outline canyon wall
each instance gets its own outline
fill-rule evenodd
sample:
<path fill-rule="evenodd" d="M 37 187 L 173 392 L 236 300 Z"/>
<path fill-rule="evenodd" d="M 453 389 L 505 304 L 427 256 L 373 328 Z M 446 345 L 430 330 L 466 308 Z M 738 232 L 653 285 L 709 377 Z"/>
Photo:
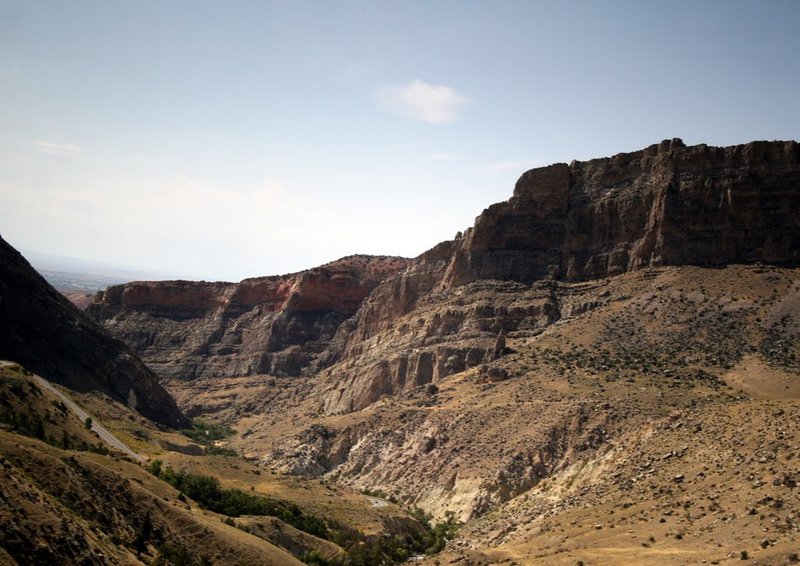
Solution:
<path fill-rule="evenodd" d="M 298 375 L 330 363 L 336 354 L 328 348 L 340 324 L 356 312 L 364 299 L 383 278 L 406 267 L 408 260 L 395 257 L 351 256 L 317 268 L 289 275 L 247 279 L 239 283 L 178 281 L 136 282 L 110 287 L 96 296 L 87 311 L 111 332 L 128 343 L 157 374 L 170 379 L 188 379 L 263 374 Z"/>
<path fill-rule="evenodd" d="M 112 287 L 97 296 L 88 311 L 116 336 L 126 341 L 161 376 L 174 379 L 255 375 L 310 375 L 322 371 L 321 406 L 329 413 L 359 410 L 380 398 L 436 381 L 470 367 L 489 364 L 503 354 L 506 333 L 539 332 L 559 319 L 589 308 L 572 300 L 570 285 L 655 267 L 688 265 L 710 267 L 761 262 L 778 265 L 798 265 L 800 259 L 800 146 L 795 142 L 756 142 L 730 147 L 688 146 L 673 138 L 639 151 L 586 161 L 531 169 L 520 177 L 509 200 L 489 206 L 462 235 L 439 244 L 412 261 L 399 258 L 355 256 L 298 274 L 250 279 L 240 283 L 146 282 Z"/>
<path fill-rule="evenodd" d="M 516 330 L 522 321 L 529 326 L 540 324 L 517 312 L 528 308 L 545 325 L 560 318 L 558 283 L 589 281 L 646 268 L 674 265 L 690 265 L 710 267 L 761 262 L 779 265 L 800 264 L 800 146 L 795 142 L 755 142 L 733 147 L 686 146 L 675 138 L 639 151 L 606 158 L 532 169 L 520 176 L 510 200 L 487 207 L 467 231 L 421 255 L 403 272 L 382 282 L 365 302 L 346 337 L 346 351 L 341 362 L 329 371 L 330 390 L 324 403 L 328 412 L 343 412 L 360 409 L 382 396 L 420 385 L 486 360 L 475 351 L 490 352 L 500 331 Z M 472 296 L 478 282 L 487 280 L 511 282 L 531 288 L 538 297 L 529 304 L 488 300 L 478 303 Z M 466 335 L 469 343 L 454 347 L 455 336 L 462 344 Z M 425 315 L 436 304 L 440 305 L 439 312 Z M 442 317 L 451 319 L 443 328 Z"/>
<path fill-rule="evenodd" d="M 732 263 L 796 263 L 800 258 L 798 226 L 800 205 L 800 149 L 796 142 L 753 142 L 746 145 L 721 148 L 702 146 L 685 147 L 680 140 L 673 139 L 637 152 L 620 154 L 611 158 L 561 164 L 530 170 L 518 180 L 511 200 L 491 206 L 476 219 L 475 225 L 457 242 L 443 283 L 452 286 L 476 279 L 530 281 L 547 278 L 575 281 L 614 275 L 647 266 L 676 265 L 722 266 Z"/>

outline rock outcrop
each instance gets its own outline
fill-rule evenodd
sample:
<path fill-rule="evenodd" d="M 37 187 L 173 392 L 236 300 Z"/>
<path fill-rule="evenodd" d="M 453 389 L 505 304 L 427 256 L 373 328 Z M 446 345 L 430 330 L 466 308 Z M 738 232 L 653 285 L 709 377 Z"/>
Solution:
<path fill-rule="evenodd" d="M 326 411 L 339 412 L 360 409 L 382 396 L 432 381 L 450 373 L 443 365 L 466 368 L 480 362 L 474 351 L 490 351 L 500 330 L 515 330 L 520 321 L 549 324 L 561 317 L 556 283 L 586 281 L 652 267 L 678 265 L 714 267 L 761 262 L 778 265 L 797 265 L 800 261 L 800 145 L 795 142 L 757 142 L 731 147 L 686 146 L 674 138 L 635 152 L 602 159 L 537 168 L 522 174 L 509 201 L 492 205 L 477 218 L 474 225 L 453 241 L 443 242 L 414 260 L 409 268 L 378 286 L 359 312 L 346 339 L 346 352 L 341 363 L 330 370 L 331 390 L 325 399 Z M 525 306 L 510 300 L 507 309 L 475 301 L 459 289 L 488 280 L 506 281 L 540 290 L 540 298 Z M 456 352 L 448 336 L 478 340 L 463 352 Z M 423 314 L 437 304 L 452 307 L 429 318 Z M 534 310 L 521 316 L 520 309 Z"/>
<path fill-rule="evenodd" d="M 616 155 L 612 158 L 553 165 L 528 171 L 518 181 L 511 200 L 488 208 L 455 244 L 443 283 L 450 286 L 478 279 L 496 279 L 528 282 L 545 278 L 573 281 L 603 277 L 646 267 L 666 265 L 722 266 L 732 263 L 755 263 L 796 264 L 800 259 L 800 217 L 800 146 L 795 142 L 757 142 L 725 148 L 700 146 L 686 147 L 678 138 L 635 152 Z"/>
<path fill-rule="evenodd" d="M 46 282 L 14 248 L 0 238 L 0 317 L 0 359 L 13 360 L 45 378 L 80 392 L 100 391 L 132 407 L 145 416 L 159 423 L 174 427 L 185 425 L 187 420 L 178 409 L 174 400 L 160 385 L 157 378 L 131 351 L 126 345 L 112 337 Z"/>
<path fill-rule="evenodd" d="M 262 374 L 299 375 L 330 363 L 341 348 L 329 348 L 342 322 L 353 316 L 366 296 L 385 278 L 405 268 L 409 260 L 396 257 L 358 255 L 344 258 L 317 268 L 289 275 L 247 279 L 239 283 L 174 281 L 158 282 L 137 282 L 113 286 L 97 295 L 87 311 L 116 336 L 125 341 L 162 377 L 183 380 L 207 377 L 224 377 Z"/>

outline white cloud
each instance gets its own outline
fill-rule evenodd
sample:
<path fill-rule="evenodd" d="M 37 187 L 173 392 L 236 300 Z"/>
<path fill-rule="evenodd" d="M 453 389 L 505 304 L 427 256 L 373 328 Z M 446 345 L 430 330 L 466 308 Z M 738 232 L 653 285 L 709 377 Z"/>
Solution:
<path fill-rule="evenodd" d="M 83 148 L 74 144 L 62 144 L 43 141 L 37 141 L 33 143 L 41 152 L 53 155 L 72 157 L 78 156 L 83 153 Z"/>
<path fill-rule="evenodd" d="M 433 124 L 454 122 L 458 119 L 459 113 L 469 100 L 449 86 L 433 85 L 417 79 L 405 86 L 391 86 L 378 89 L 377 96 L 380 103 L 386 111 L 396 115 L 414 120 Z"/>

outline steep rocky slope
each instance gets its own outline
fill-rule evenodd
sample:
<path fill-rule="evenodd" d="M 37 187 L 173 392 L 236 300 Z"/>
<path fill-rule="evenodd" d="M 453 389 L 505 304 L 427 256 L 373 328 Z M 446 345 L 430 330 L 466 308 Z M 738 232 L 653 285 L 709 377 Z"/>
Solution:
<path fill-rule="evenodd" d="M 687 563 L 738 558 L 740 551 L 765 558 L 764 564 L 783 564 L 798 536 L 797 446 L 795 416 L 800 408 L 800 275 L 795 269 L 766 266 L 731 266 L 726 268 L 674 267 L 653 268 L 589 282 L 555 282 L 551 291 L 560 306 L 556 323 L 538 329 L 535 315 L 526 320 L 528 327 L 507 332 L 505 354 L 498 359 L 380 400 L 359 411 L 326 415 L 323 411 L 326 382 L 323 376 L 310 392 L 286 382 L 240 398 L 255 406 L 244 419 L 232 408 L 217 414 L 230 418 L 241 432 L 233 444 L 275 471 L 335 479 L 338 483 L 381 492 L 444 517 L 448 510 L 467 523 L 451 550 L 453 558 L 466 557 L 474 563 L 608 563 Z M 472 282 L 459 293 L 408 317 L 428 317 L 472 296 L 477 303 L 491 297 L 499 309 L 538 303 L 536 285 L 524 291 L 507 282 Z M 211 407 L 219 389 L 196 401 Z"/>
<path fill-rule="evenodd" d="M 795 142 L 757 142 L 731 147 L 686 146 L 675 138 L 636 152 L 620 154 L 611 158 L 554 165 L 529 171 L 520 178 L 509 201 L 492 206 L 476 219 L 475 226 L 453 245 L 454 249 L 443 282 L 450 287 L 477 279 L 501 279 L 527 282 L 547 278 L 576 281 L 616 274 L 648 266 L 673 265 L 723 266 L 732 263 L 797 263 L 800 259 L 797 210 L 800 205 L 800 146 Z"/>
<path fill-rule="evenodd" d="M 356 413 L 324 416 L 326 376 L 309 392 L 286 383 L 242 396 L 252 405 L 251 415 L 239 421 L 243 449 L 281 471 L 310 475 L 330 473 L 356 485 L 390 491 L 440 513 L 456 511 L 463 520 L 480 515 L 614 437 L 680 410 L 733 401 L 741 395 L 795 398 L 800 392 L 800 282 L 794 269 L 737 266 L 721 269 L 662 267 L 584 283 L 553 283 L 551 289 L 531 288 L 524 290 L 504 282 L 475 282 L 446 294 L 441 301 L 413 312 L 412 319 L 430 319 L 453 308 L 460 298 L 468 310 L 491 299 L 496 308 L 533 313 L 506 336 L 505 356 L 383 399 Z M 546 300 L 557 300 L 558 321 L 548 326 L 537 312 L 544 293 Z M 203 393 L 194 402 L 214 406 L 211 396 L 232 394 L 224 389 Z M 452 336 L 448 348 L 468 348 Z M 291 393 L 277 396 L 278 389 Z"/>
<path fill-rule="evenodd" d="M 12 246 L 0 239 L 0 310 L 0 358 L 18 362 L 50 380 L 78 391 L 97 390 L 125 403 L 157 422 L 176 427 L 185 424 L 186 420 L 169 394 L 163 389 L 155 375 L 138 359 L 124 343 L 112 337 L 47 283 Z"/>
<path fill-rule="evenodd" d="M 730 148 L 688 148 L 672 141 L 629 155 L 526 172 L 509 202 L 490 207 L 461 238 L 437 246 L 376 288 L 341 337 L 346 349 L 340 361 L 305 384 L 285 381 L 220 383 L 204 392 L 182 390 L 178 397 L 236 423 L 241 435 L 234 441 L 251 457 L 280 472 L 327 477 L 358 488 L 377 490 L 443 517 L 450 511 L 469 524 L 451 549 L 452 558 L 481 563 L 576 563 L 577 559 L 629 563 L 739 560 L 741 550 L 767 564 L 785 562 L 796 537 L 796 489 L 786 486 L 755 500 L 780 499 L 787 511 L 757 511 L 757 521 L 749 518 L 752 483 L 792 482 L 794 445 L 775 446 L 778 465 L 736 474 L 737 466 L 773 456 L 760 454 L 773 439 L 790 437 L 780 415 L 795 414 L 800 396 L 800 284 L 796 267 L 800 219 L 800 162 L 795 142 L 756 143 Z M 555 179 L 570 195 L 564 210 L 548 205 L 554 194 L 552 171 L 569 172 Z M 639 517 L 653 500 L 665 514 L 696 504 L 699 513 Z M 603 514 L 619 515 L 611 524 L 630 525 L 617 537 L 608 536 Z M 717 485 L 720 509 L 699 503 Z M 765 436 L 739 433 L 741 422 L 752 422 Z M 628 501 L 631 485 L 647 503 Z M 549 270 L 532 254 L 551 254 Z M 651 518 L 659 525 L 640 540 Z M 587 199 L 587 186 L 605 188 Z M 552 524 L 564 533 L 554 542 Z M 567 546 L 562 537 L 579 539 Z"/>
<path fill-rule="evenodd" d="M 386 280 L 374 291 L 356 317 L 354 330 L 348 334 L 343 362 L 330 373 L 337 388 L 326 397 L 326 410 L 336 412 L 362 408 L 383 395 L 432 381 L 483 360 L 479 353 L 492 351 L 499 332 L 515 330 L 522 323 L 542 328 L 561 317 L 550 291 L 554 282 L 591 280 L 650 267 L 669 265 L 719 266 L 761 262 L 779 265 L 798 265 L 800 258 L 800 146 L 795 142 L 757 142 L 731 147 L 685 146 L 677 139 L 613 157 L 533 169 L 522 175 L 508 201 L 490 206 L 475 220 L 475 225 L 453 241 L 442 243 L 418 258 L 404 272 Z M 513 294 L 538 281 L 531 291 L 540 297 L 536 304 L 526 303 L 527 310 L 498 308 L 489 300 L 465 308 L 458 303 L 458 288 L 481 279 L 516 282 Z M 399 321 L 403 316 L 452 299 L 457 301 L 436 317 Z M 449 336 L 470 337 L 474 343 L 457 351 L 445 345 Z"/>
<path fill-rule="evenodd" d="M 329 367 L 324 410 L 335 413 L 361 409 L 385 395 L 397 393 L 491 361 L 502 353 L 505 333 L 520 329 L 537 330 L 555 322 L 564 314 L 554 291 L 555 282 L 589 281 L 640 269 L 666 265 L 724 266 L 729 264 L 761 262 L 795 266 L 800 260 L 800 146 L 795 142 L 757 142 L 731 147 L 686 146 L 675 138 L 639 151 L 607 158 L 542 167 L 522 174 L 509 201 L 490 206 L 455 240 L 441 243 L 414 260 L 357 256 L 290 276 L 250 279 L 237 284 L 176 282 L 136 283 L 113 287 L 98 295 L 88 311 L 111 332 L 128 343 L 160 376 L 172 379 L 199 379 L 195 392 L 215 386 L 216 379 L 263 374 L 282 375 L 311 374 Z M 465 284 L 489 280 L 510 282 L 502 291 L 509 304 L 498 307 L 491 288 L 481 302 L 463 296 Z M 519 293 L 525 295 L 522 306 L 512 298 Z M 450 308 L 438 309 L 447 300 Z"/>
<path fill-rule="evenodd" d="M 800 405 L 797 400 L 744 400 L 697 410 L 678 411 L 611 440 L 604 450 L 578 460 L 563 471 L 462 529 L 448 556 L 436 557 L 442 564 L 467 557 L 470 564 L 542 564 L 575 565 L 580 560 L 587 564 L 740 564 L 783 565 L 797 563 L 799 528 L 797 523 L 798 493 L 797 439 Z"/>
<path fill-rule="evenodd" d="M 397 506 L 322 482 L 273 474 L 230 454 L 204 454 L 198 445 L 177 432 L 162 429 L 129 408 L 96 392 L 82 393 L 69 392 L 70 404 L 18 364 L 0 360 L 0 525 L 0 564 L 297 564 L 302 563 L 367 565 L 395 562 L 430 545 L 431 533 L 418 520 Z M 72 400 L 91 413 L 94 420 L 149 460 L 145 468 L 102 440 L 87 425 L 84 417 L 71 410 Z M 202 429 L 192 437 L 203 438 Z"/>
<path fill-rule="evenodd" d="M 340 324 L 356 312 L 364 299 L 384 278 L 405 268 L 409 260 L 396 257 L 350 256 L 317 268 L 289 275 L 248 279 L 239 283 L 171 281 L 167 282 L 138 282 L 110 287 L 96 296 L 87 311 L 116 336 L 126 341 L 147 364 L 162 377 L 181 380 L 208 377 L 224 377 L 259 374 L 298 375 L 328 363 L 332 355 L 329 346 Z"/>

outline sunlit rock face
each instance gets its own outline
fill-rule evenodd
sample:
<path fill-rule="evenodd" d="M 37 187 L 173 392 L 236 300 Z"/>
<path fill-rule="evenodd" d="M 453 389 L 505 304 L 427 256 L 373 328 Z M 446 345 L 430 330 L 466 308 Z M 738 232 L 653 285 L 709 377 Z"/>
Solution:
<path fill-rule="evenodd" d="M 433 381 L 484 360 L 477 352 L 490 352 L 498 332 L 515 330 L 521 325 L 547 325 L 560 317 L 559 302 L 548 289 L 550 283 L 588 281 L 651 267 L 690 265 L 710 267 L 761 262 L 779 265 L 796 265 L 800 259 L 800 147 L 796 142 L 755 142 L 731 147 L 687 146 L 674 138 L 635 152 L 600 159 L 535 168 L 520 176 L 510 200 L 489 206 L 465 232 L 417 257 L 405 271 L 382 282 L 365 302 L 346 341 L 346 351 L 341 363 L 331 369 L 333 383 L 324 403 L 328 412 L 345 412 L 363 408 L 380 397 Z M 473 292 L 463 298 L 465 285 L 491 280 L 531 286 L 524 301 L 475 300 Z M 448 341 L 445 336 L 459 336 L 459 345 Z M 418 313 L 414 320 L 403 318 Z"/>

